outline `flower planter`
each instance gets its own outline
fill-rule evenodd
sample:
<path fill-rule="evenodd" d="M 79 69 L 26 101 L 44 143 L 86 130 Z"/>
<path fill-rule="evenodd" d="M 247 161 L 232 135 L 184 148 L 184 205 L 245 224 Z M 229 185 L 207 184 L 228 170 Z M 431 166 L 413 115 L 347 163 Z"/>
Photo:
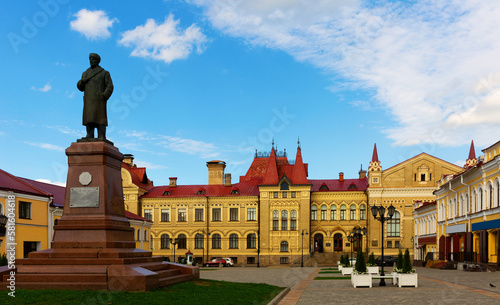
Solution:
<path fill-rule="evenodd" d="M 354 288 L 361 287 L 367 287 L 372 288 L 372 275 L 370 274 L 359 274 L 353 273 L 351 279 L 352 284 Z"/>
<path fill-rule="evenodd" d="M 367 273 L 373 274 L 377 274 L 378 276 L 379 272 L 379 267 L 377 266 L 367 266 Z"/>
<path fill-rule="evenodd" d="M 399 288 L 400 287 L 407 286 L 418 287 L 418 275 L 415 273 L 409 273 L 411 274 L 405 273 L 399 273 L 397 279 Z"/>
<path fill-rule="evenodd" d="M 343 267 L 342 270 L 342 275 L 351 275 L 353 271 L 354 268 L 352 267 Z"/>

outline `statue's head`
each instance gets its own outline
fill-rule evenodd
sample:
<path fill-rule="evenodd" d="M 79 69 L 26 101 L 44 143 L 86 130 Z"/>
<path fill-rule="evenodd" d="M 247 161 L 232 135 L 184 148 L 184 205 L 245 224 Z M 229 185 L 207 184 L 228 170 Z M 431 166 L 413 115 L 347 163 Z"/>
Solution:
<path fill-rule="evenodd" d="M 101 59 L 99 55 L 96 53 L 90 53 L 89 55 L 89 59 L 91 67 L 95 67 L 96 66 L 100 63 Z"/>

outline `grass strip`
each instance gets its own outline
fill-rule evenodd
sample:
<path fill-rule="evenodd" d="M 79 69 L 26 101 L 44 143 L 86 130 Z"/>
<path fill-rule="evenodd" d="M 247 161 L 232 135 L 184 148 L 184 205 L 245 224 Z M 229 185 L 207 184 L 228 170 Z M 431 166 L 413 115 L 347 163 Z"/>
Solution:
<path fill-rule="evenodd" d="M 195 280 L 172 285 L 148 292 L 118 292 L 100 291 L 48 290 L 32 290 L 16 289 L 15 298 L 9 297 L 6 295 L 8 291 L 0 292 L 6 294 L 0 298 L 3 299 L 2 304 L 12 304 L 29 305 L 33 304 L 42 305 L 51 305 L 55 304 L 62 305 L 102 304 L 115 305 L 130 305 L 144 304 L 153 305 L 168 304 L 198 304 L 202 305 L 215 304 L 235 304 L 237 299 L 237 304 L 266 304 L 285 288 L 265 284 L 245 283 L 241 283 L 207 280 Z"/>
<path fill-rule="evenodd" d="M 315 277 L 314 280 L 349 280 L 352 278 L 350 277 Z"/>
<path fill-rule="evenodd" d="M 323 268 L 320 270 L 331 270 L 335 271 L 339 269 L 337 268 Z"/>
<path fill-rule="evenodd" d="M 340 271 L 321 271 L 317 273 L 321 274 L 339 274 L 342 272 Z"/>

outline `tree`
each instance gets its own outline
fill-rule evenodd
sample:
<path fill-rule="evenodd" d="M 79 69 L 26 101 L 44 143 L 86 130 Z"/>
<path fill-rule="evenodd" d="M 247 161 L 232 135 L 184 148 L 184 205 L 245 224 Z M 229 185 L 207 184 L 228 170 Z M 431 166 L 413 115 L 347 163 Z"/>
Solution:
<path fill-rule="evenodd" d="M 362 253 L 361 249 L 358 249 L 356 260 L 355 269 L 358 273 L 366 273 L 367 271 L 366 264 L 363 252 Z"/>
<path fill-rule="evenodd" d="M 399 251 L 396 263 L 396 269 L 398 270 L 402 270 L 403 268 L 403 254 L 400 248 Z"/>
<path fill-rule="evenodd" d="M 410 258 L 409 250 L 407 249 L 406 248 L 403 261 L 402 272 L 405 273 L 411 273 L 412 269 L 413 270 Z"/>
<path fill-rule="evenodd" d="M 375 257 L 373 252 L 369 255 L 367 265 L 371 266 L 375 266 L 376 265 L 375 262 Z"/>

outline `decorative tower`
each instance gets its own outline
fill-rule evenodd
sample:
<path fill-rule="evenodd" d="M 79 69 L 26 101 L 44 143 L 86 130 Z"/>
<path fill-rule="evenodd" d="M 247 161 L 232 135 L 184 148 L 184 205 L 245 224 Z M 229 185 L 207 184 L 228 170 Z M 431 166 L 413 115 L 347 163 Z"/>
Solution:
<path fill-rule="evenodd" d="M 468 158 L 466 161 L 466 165 L 465 163 L 464 168 L 470 168 L 476 165 L 478 162 L 477 157 L 476 159 L 474 144 L 473 140 L 472 139 L 471 144 Z"/>
<path fill-rule="evenodd" d="M 378 158 L 378 155 L 376 143 L 375 143 L 373 151 L 372 159 L 369 166 L 368 170 L 369 174 L 369 186 L 372 187 L 380 187 L 381 185 L 381 178 L 382 170 L 381 163 Z"/>

